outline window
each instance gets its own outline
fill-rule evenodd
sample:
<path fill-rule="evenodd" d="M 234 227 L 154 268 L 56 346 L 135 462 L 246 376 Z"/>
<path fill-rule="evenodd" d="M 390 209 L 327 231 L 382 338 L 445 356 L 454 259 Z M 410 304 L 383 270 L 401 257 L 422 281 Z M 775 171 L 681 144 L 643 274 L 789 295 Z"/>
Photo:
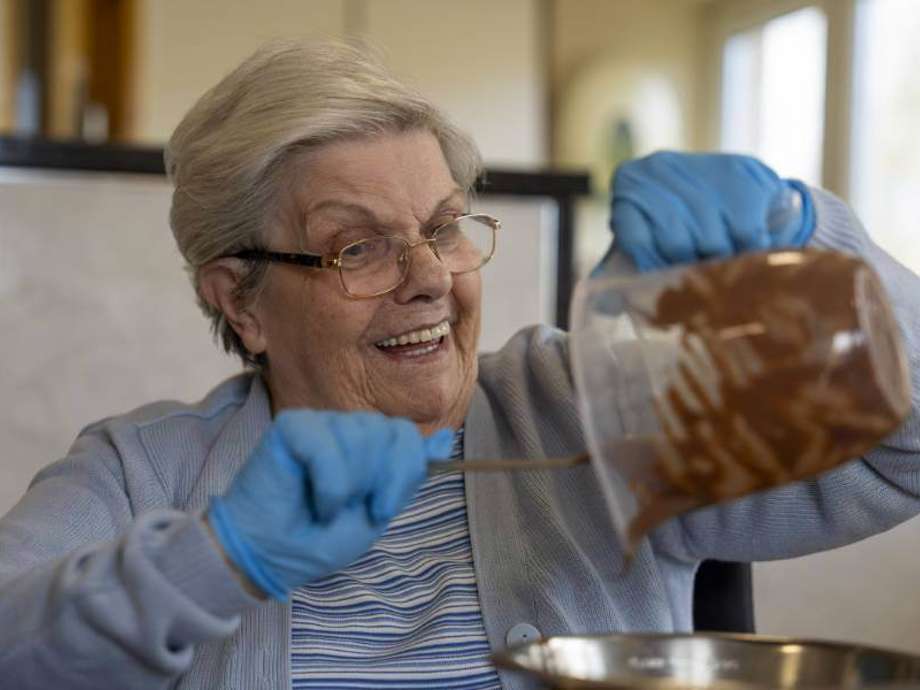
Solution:
<path fill-rule="evenodd" d="M 920 218 L 920 82 L 916 73 L 920 60 L 920 4 L 915 0 L 862 0 L 857 4 L 856 23 L 854 94 L 852 116 L 853 130 L 850 183 L 852 203 L 878 243 L 915 271 L 920 271 L 920 244 L 915 239 Z"/>
<path fill-rule="evenodd" d="M 820 184 L 823 140 L 827 19 L 819 8 L 808 7 L 775 18 L 754 28 L 730 36 L 724 47 L 722 65 L 721 148 L 728 151 L 751 154 L 763 160 L 783 176 L 799 178 L 810 184 Z"/>

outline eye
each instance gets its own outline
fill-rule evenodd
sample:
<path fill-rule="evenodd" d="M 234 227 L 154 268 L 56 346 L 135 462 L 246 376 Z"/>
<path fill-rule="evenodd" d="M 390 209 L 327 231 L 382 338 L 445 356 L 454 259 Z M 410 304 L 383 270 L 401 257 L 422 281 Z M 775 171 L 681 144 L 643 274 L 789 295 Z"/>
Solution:
<path fill-rule="evenodd" d="M 341 253 L 343 258 L 352 260 L 357 259 L 365 255 L 369 252 L 369 249 L 366 242 L 357 242 L 359 243 L 352 244 L 344 248 Z"/>
<path fill-rule="evenodd" d="M 437 231 L 437 238 L 439 247 L 446 249 L 454 247 L 457 243 L 463 239 L 463 229 L 459 222 L 454 221 L 440 226 Z"/>
<path fill-rule="evenodd" d="M 341 250 L 340 255 L 343 261 L 354 263 L 362 262 L 374 254 L 378 248 L 379 242 L 372 240 L 362 240 L 350 244 L 346 246 Z"/>
<path fill-rule="evenodd" d="M 393 251 L 387 238 L 382 238 L 365 239 L 346 246 L 339 252 L 343 268 L 351 270 L 362 268 L 388 257 Z"/>

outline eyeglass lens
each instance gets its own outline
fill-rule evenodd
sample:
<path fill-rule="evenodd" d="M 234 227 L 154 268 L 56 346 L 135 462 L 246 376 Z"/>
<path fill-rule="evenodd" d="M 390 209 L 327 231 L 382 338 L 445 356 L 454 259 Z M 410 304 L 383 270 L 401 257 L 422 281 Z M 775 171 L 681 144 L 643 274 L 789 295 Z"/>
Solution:
<path fill-rule="evenodd" d="M 347 246 L 340 252 L 342 281 L 347 291 L 354 296 L 372 296 L 394 288 L 403 281 L 409 266 L 409 244 L 399 237 L 379 237 L 365 239 Z M 465 217 L 438 228 L 434 236 L 434 250 L 447 269 L 454 273 L 468 272 L 480 268 L 494 253 L 495 231 L 487 218 Z"/>

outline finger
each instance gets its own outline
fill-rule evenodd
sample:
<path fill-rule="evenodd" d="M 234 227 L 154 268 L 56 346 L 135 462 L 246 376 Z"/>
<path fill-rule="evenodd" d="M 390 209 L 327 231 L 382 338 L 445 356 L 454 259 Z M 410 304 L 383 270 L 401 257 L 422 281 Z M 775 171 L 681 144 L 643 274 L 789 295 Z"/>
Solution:
<path fill-rule="evenodd" d="M 737 210 L 728 228 L 730 237 L 737 253 L 748 251 L 762 250 L 768 247 L 770 242 L 770 236 L 767 230 L 767 204 L 764 198 L 753 199 L 743 210 Z"/>
<path fill-rule="evenodd" d="M 310 560 L 315 568 L 316 576 L 320 577 L 337 572 L 350 565 L 367 553 L 384 532 L 388 521 L 372 522 L 363 502 L 349 504 L 342 508 L 329 523 L 316 526 L 311 536 Z"/>
<path fill-rule="evenodd" d="M 352 412 L 348 413 L 336 413 L 330 421 L 338 449 L 337 462 L 341 479 L 339 483 L 330 481 L 330 491 L 318 495 L 318 500 L 331 511 L 340 510 L 343 506 L 364 505 L 372 498 L 380 483 L 387 480 L 387 473 L 392 472 L 387 451 L 388 443 L 394 425 L 406 421 L 392 419 L 375 412 Z"/>
<path fill-rule="evenodd" d="M 695 258 L 693 239 L 687 224 L 686 211 L 677 200 L 674 193 L 659 178 L 663 175 L 667 176 L 667 169 L 662 162 L 667 158 L 668 153 L 659 153 L 621 166 L 615 177 L 612 222 L 614 218 L 628 228 L 634 226 L 646 228 L 645 234 L 651 238 L 652 249 L 662 258 L 665 265 L 690 262 Z M 639 243 L 634 252 L 624 244 L 624 251 L 631 255 L 649 251 L 648 243 Z M 631 206 L 639 215 L 632 215 Z"/>
<path fill-rule="evenodd" d="M 655 175 L 658 182 L 666 187 L 674 204 L 681 207 L 676 212 L 682 219 L 694 243 L 694 259 L 727 257 L 732 255 L 733 247 L 719 201 L 703 181 L 694 176 L 693 169 L 688 167 L 686 155 L 680 156 L 668 153 L 655 155 L 650 162 L 650 168 Z"/>
<path fill-rule="evenodd" d="M 767 229 L 769 234 L 770 246 L 777 248 L 800 247 L 806 243 L 812 234 L 814 223 L 813 211 L 810 197 L 807 187 L 798 180 L 786 180 L 783 188 L 774 195 L 769 205 L 767 220 Z"/>
<path fill-rule="evenodd" d="M 689 226 L 689 218 L 674 195 L 656 184 L 658 191 L 654 196 L 655 204 L 646 204 L 642 214 L 649 219 L 651 236 L 657 254 L 663 257 L 666 265 L 673 265 L 693 262 L 698 258 L 694 243 L 693 234 Z"/>
<path fill-rule="evenodd" d="M 292 468 L 296 468 L 302 487 L 301 497 L 307 510 L 314 519 L 323 522 L 328 522 L 332 514 L 331 506 L 323 502 L 319 496 L 324 489 L 329 494 L 342 493 L 344 489 L 334 471 L 336 442 L 323 422 L 322 413 L 308 410 L 285 410 L 276 417 L 271 430 L 277 445 L 276 457 Z"/>
<path fill-rule="evenodd" d="M 400 512 L 414 495 L 427 476 L 427 467 L 428 455 L 424 440 L 413 422 L 402 419 L 393 419 L 389 429 L 389 438 L 384 452 L 381 457 L 382 461 L 376 484 L 369 498 L 368 506 L 372 520 L 376 522 L 388 521 Z"/>
<path fill-rule="evenodd" d="M 617 250 L 628 256 L 640 271 L 646 271 L 667 266 L 667 261 L 658 251 L 652 236 L 651 221 L 644 216 L 634 204 L 625 200 L 616 200 L 613 205 L 610 224 L 614 235 L 614 240 Z"/>
<path fill-rule="evenodd" d="M 726 193 L 739 200 L 732 208 L 728 224 L 730 236 L 738 252 L 766 249 L 770 244 L 770 236 L 768 219 L 770 206 L 776 194 L 782 191 L 785 186 L 782 181 L 772 169 L 756 159 L 748 156 L 733 155 L 728 158 L 729 172 Z"/>
<path fill-rule="evenodd" d="M 316 520 L 328 523 L 343 506 L 360 498 L 369 491 L 370 483 L 366 472 L 360 472 L 357 467 L 366 456 L 366 436 L 360 432 L 364 426 L 359 421 L 341 413 L 309 410 L 295 410 L 282 412 L 275 421 L 294 459 L 305 469 L 304 488 L 307 505 Z"/>
<path fill-rule="evenodd" d="M 666 153 L 650 156 L 646 165 L 648 172 L 674 191 L 676 195 L 688 208 L 690 217 L 698 222 L 686 224 L 694 236 L 698 257 L 723 256 L 728 254 L 765 248 L 768 244 L 766 210 L 775 191 L 782 188 L 783 184 L 774 171 L 752 157 L 729 154 L 711 154 L 695 155 Z"/>
<path fill-rule="evenodd" d="M 750 156 L 733 154 L 726 157 L 729 163 L 732 167 L 732 172 L 741 179 L 745 177 L 752 179 L 761 189 L 775 189 L 781 184 L 781 180 L 774 170 L 756 158 Z"/>
<path fill-rule="evenodd" d="M 641 159 L 627 162 L 618 167 L 614 174 L 611 187 L 612 193 L 610 228 L 614 236 L 614 243 L 618 251 L 627 256 L 640 272 L 668 266 L 668 259 L 660 253 L 654 237 L 656 223 L 645 201 L 649 195 L 650 180 L 647 170 L 651 156 Z"/>

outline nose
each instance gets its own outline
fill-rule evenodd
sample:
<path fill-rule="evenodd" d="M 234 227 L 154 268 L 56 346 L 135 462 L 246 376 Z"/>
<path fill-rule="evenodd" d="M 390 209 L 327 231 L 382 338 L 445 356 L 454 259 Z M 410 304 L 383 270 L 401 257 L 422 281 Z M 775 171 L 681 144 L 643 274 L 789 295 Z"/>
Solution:
<path fill-rule="evenodd" d="M 427 301 L 434 301 L 449 293 L 452 287 L 452 274 L 434 252 L 434 239 L 424 239 L 408 245 L 405 257 L 409 264 L 404 280 L 395 291 L 395 298 L 397 302 L 406 303 L 415 299 L 423 299 Z"/>

